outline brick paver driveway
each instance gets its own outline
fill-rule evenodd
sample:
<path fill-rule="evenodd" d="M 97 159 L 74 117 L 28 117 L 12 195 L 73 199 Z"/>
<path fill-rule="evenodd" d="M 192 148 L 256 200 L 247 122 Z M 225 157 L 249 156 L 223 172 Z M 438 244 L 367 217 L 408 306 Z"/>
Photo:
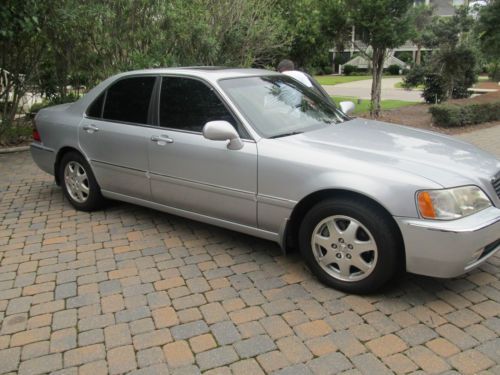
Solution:
<path fill-rule="evenodd" d="M 46 373 L 99 375 L 106 373 L 163 374 L 170 373 L 255 374 L 277 372 L 287 374 L 366 374 L 419 372 L 500 373 L 500 257 L 494 257 L 480 269 L 461 278 L 449 281 L 406 275 L 380 294 L 363 297 L 343 294 L 323 286 L 310 275 L 296 255 L 283 256 L 275 244 L 128 204 L 114 203 L 104 211 L 91 214 L 73 211 L 52 178 L 35 168 L 28 152 L 0 156 L 0 373 L 38 374 Z"/>

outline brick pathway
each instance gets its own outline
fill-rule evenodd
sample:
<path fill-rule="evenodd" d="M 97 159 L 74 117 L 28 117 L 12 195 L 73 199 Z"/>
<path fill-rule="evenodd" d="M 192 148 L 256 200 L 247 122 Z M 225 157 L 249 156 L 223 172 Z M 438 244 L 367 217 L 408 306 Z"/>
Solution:
<path fill-rule="evenodd" d="M 103 211 L 90 214 L 75 211 L 63 200 L 61 191 L 48 176 L 35 167 L 28 152 L 0 156 L 0 373 L 38 374 L 42 373 L 99 375 L 107 373 L 162 374 L 256 374 L 276 372 L 282 374 L 329 374 L 442 373 L 500 373 L 500 257 L 494 257 L 479 270 L 455 280 L 441 280 L 408 275 L 382 293 L 366 297 L 348 295 L 323 287 L 304 268 L 296 255 L 282 256 L 277 246 L 272 243 L 131 205 L 116 202 Z"/>

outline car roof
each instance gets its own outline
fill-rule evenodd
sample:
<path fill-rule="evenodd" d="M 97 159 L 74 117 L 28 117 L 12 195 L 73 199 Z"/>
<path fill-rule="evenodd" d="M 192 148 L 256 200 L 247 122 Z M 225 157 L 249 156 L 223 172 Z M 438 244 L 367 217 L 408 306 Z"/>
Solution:
<path fill-rule="evenodd" d="M 193 66 L 191 67 L 161 68 L 137 70 L 122 73 L 118 76 L 124 77 L 130 75 L 140 75 L 145 74 L 149 75 L 154 74 L 177 74 L 203 78 L 212 81 L 216 81 L 220 79 L 254 76 L 258 76 L 274 74 L 280 74 L 273 71 L 261 69 L 224 67 L 214 66 Z"/>

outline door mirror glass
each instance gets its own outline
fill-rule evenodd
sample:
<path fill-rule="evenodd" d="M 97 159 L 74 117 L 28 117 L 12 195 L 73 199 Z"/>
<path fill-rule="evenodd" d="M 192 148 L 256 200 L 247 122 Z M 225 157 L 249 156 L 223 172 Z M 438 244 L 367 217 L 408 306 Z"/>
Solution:
<path fill-rule="evenodd" d="M 233 150 L 238 150 L 243 147 L 243 143 L 240 138 L 236 130 L 229 122 L 225 121 L 210 121 L 205 124 L 203 128 L 203 136 L 207 139 L 217 141 L 223 141 L 230 140 L 226 148 Z"/>
<path fill-rule="evenodd" d="M 344 101 L 339 103 L 340 109 L 341 109 L 343 113 L 348 114 L 354 111 L 355 107 L 355 104 L 351 101 Z"/>

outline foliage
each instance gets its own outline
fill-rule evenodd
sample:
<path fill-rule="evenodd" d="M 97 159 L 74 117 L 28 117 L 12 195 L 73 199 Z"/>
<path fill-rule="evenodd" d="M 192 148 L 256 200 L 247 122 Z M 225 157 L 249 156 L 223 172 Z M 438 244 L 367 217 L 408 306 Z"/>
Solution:
<path fill-rule="evenodd" d="M 393 65 L 388 66 L 387 71 L 390 75 L 399 75 L 401 68 L 400 66 L 396 64 L 391 64 Z"/>
<path fill-rule="evenodd" d="M 435 17 L 429 28 L 426 38 L 425 45 L 435 49 L 426 64 L 424 75 L 426 76 L 425 82 L 424 99 L 430 103 L 439 102 L 448 98 L 464 98 L 470 96 L 468 89 L 476 82 L 479 63 L 478 55 L 477 42 L 472 32 L 474 21 L 467 7 L 457 8 L 455 15 L 451 17 Z"/>
<path fill-rule="evenodd" d="M 424 84 L 425 82 L 425 75 L 427 70 L 422 66 L 420 65 L 415 65 L 408 71 L 403 80 L 403 87 L 407 89 L 409 89 L 417 87 Z"/>
<path fill-rule="evenodd" d="M 32 122 L 25 119 L 20 119 L 15 121 L 12 125 L 5 129 L 0 136 L 0 146 L 14 146 L 32 139 L 32 132 L 33 128 L 32 126 Z"/>
<path fill-rule="evenodd" d="M 409 11 L 413 4 L 413 0 L 351 0 L 345 2 L 346 10 L 348 11 L 350 23 L 355 27 L 356 33 L 360 38 L 363 43 L 371 48 L 371 54 L 367 51 L 362 51 L 366 57 L 371 60 L 372 72 L 373 80 L 371 94 L 371 115 L 378 116 L 380 112 L 381 88 L 381 81 L 383 73 L 383 64 L 387 55 L 387 50 L 396 48 L 408 40 L 411 34 L 411 20 Z"/>
<path fill-rule="evenodd" d="M 413 56 L 411 51 L 396 51 L 394 55 L 394 56 L 407 64 L 412 64 L 413 62 Z"/>
<path fill-rule="evenodd" d="M 500 0 L 493 0 L 479 11 L 479 18 L 476 24 L 476 31 L 479 38 L 481 50 L 488 57 L 491 62 L 495 61 L 498 63 L 500 59 Z"/>
<path fill-rule="evenodd" d="M 76 101 L 80 98 L 79 95 L 73 93 L 69 93 L 69 94 L 63 97 L 59 96 L 56 96 L 52 98 L 47 100 L 47 99 L 40 102 L 34 104 L 30 107 L 30 111 L 31 113 L 35 113 L 39 111 L 40 109 L 51 106 L 60 104 L 71 103 Z"/>
<path fill-rule="evenodd" d="M 2 106 L 0 110 L 0 135 L 6 131 L 13 123 L 21 100 L 31 83 L 36 79 L 38 71 L 37 67 L 44 48 L 39 38 L 39 31 L 43 21 L 36 15 L 40 12 L 41 2 L 34 0 L 19 1 L 15 0 L 1 0 L 0 5 L 0 102 Z"/>
<path fill-rule="evenodd" d="M 430 6 L 424 4 L 420 4 L 415 6 L 411 8 L 409 12 L 412 26 L 410 40 L 414 43 L 417 48 L 415 60 L 416 65 L 421 65 L 421 49 L 426 43 L 429 37 L 429 32 L 428 28 L 432 22 L 433 18 L 434 8 Z"/>
<path fill-rule="evenodd" d="M 343 74 L 347 76 L 349 76 L 357 71 L 357 67 L 356 66 L 347 64 L 343 66 Z"/>
<path fill-rule="evenodd" d="M 358 100 L 358 98 L 352 97 L 332 97 L 337 105 L 343 101 L 351 101 L 355 103 L 355 108 L 352 114 L 364 114 L 369 113 L 370 109 L 370 100 Z M 381 110 L 388 110 L 395 109 L 403 107 L 410 106 L 417 104 L 418 103 L 405 101 L 397 100 L 381 100 Z"/>
<path fill-rule="evenodd" d="M 322 85 L 334 85 L 362 80 L 367 80 L 371 78 L 371 76 L 365 75 L 361 76 L 353 75 L 348 76 L 342 75 L 343 76 L 336 75 L 334 76 L 315 76 L 314 78 Z"/>
<path fill-rule="evenodd" d="M 451 127 L 455 127 L 482 123 L 487 122 L 500 120 L 500 101 L 487 103 L 475 103 L 463 105 L 449 104 L 442 104 L 431 106 L 429 111 L 432 115 L 433 121 L 437 126 Z"/>
<path fill-rule="evenodd" d="M 487 65 L 487 72 L 490 79 L 494 81 L 500 82 L 500 62 L 493 62 Z"/>
<path fill-rule="evenodd" d="M 448 98 L 448 94 L 445 80 L 441 74 L 435 73 L 428 73 L 425 77 L 423 94 L 422 95 L 426 103 L 433 104 L 440 103 Z"/>
<path fill-rule="evenodd" d="M 0 5 L 0 90 L 1 115 L 0 133 L 13 123 L 18 111 L 20 100 L 27 91 L 40 93 L 52 100 L 64 100 L 73 90 L 93 86 L 103 79 L 121 71 L 164 66 L 199 65 L 265 66 L 273 63 L 290 50 L 291 34 L 282 15 L 276 11 L 278 0 L 194 0 L 187 2 L 180 0 L 159 1 L 143 0 L 88 0 L 84 1 L 74 0 L 43 1 L 35 0 L 1 0 Z"/>
<path fill-rule="evenodd" d="M 286 23 L 286 29 L 290 38 L 290 48 L 287 57 L 293 60 L 298 67 L 309 70 L 314 67 L 319 67 L 331 65 L 329 50 L 334 44 L 342 44 L 342 36 L 346 30 L 346 16 L 343 8 L 343 4 L 342 0 L 303 0 L 291 2 L 287 0 L 277 0 L 277 13 L 281 14 Z"/>
<path fill-rule="evenodd" d="M 442 75 L 446 83 L 446 86 L 448 93 L 447 95 L 453 98 L 462 98 L 470 96 L 470 93 L 466 90 L 470 87 L 477 81 L 476 61 L 475 52 L 470 48 L 464 45 L 462 45 L 452 49 L 444 49 L 437 51 L 433 57 L 433 65 Z"/>

